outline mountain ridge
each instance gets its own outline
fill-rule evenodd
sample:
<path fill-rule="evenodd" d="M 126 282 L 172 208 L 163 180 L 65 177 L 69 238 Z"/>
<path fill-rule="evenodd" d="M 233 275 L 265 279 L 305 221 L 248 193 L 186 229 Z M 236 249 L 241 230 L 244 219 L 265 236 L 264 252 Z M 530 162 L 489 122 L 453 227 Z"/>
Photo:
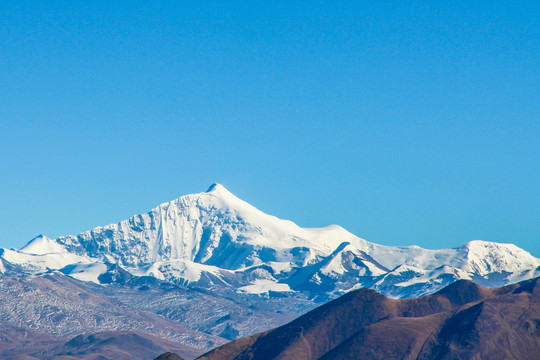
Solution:
<path fill-rule="evenodd" d="M 360 238 L 335 224 L 320 228 L 302 228 L 290 221 L 266 214 L 229 192 L 223 185 L 214 183 L 204 192 L 186 195 L 159 205 L 145 214 L 138 214 L 126 220 L 89 230 L 77 235 L 62 236 L 54 240 L 39 235 L 19 250 L 3 249 L 0 259 L 19 266 L 28 273 L 40 273 L 57 270 L 80 280 L 99 282 L 99 276 L 106 272 L 107 264 L 116 264 L 135 276 L 152 276 L 162 280 L 228 292 L 245 292 L 259 294 L 274 292 L 286 294 L 301 292 L 313 298 L 330 299 L 360 287 L 371 287 L 391 297 L 412 297 L 431 293 L 458 279 L 469 279 L 486 286 L 495 287 L 540 275 L 540 260 L 514 245 L 475 240 L 453 248 L 434 250 L 424 249 L 414 245 L 399 247 L 374 244 Z"/>

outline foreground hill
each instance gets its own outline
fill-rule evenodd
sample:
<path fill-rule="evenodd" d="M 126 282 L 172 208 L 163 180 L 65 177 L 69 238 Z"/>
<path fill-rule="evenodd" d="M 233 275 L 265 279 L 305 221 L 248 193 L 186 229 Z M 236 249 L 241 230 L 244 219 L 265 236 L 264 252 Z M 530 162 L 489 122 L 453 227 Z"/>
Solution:
<path fill-rule="evenodd" d="M 484 288 L 469 281 L 458 281 L 435 294 L 420 298 L 397 300 L 388 298 L 372 290 L 364 289 L 351 292 L 312 311 L 281 327 L 228 343 L 202 356 L 199 360 L 295 359 L 299 360 L 382 359 L 537 359 L 540 352 L 540 279 L 536 278 L 497 289 Z"/>

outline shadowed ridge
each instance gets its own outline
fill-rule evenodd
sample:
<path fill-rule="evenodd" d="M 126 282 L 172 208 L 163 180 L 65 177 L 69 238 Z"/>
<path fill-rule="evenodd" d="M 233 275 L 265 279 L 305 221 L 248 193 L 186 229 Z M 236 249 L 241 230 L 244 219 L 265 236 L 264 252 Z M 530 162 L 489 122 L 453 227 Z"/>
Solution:
<path fill-rule="evenodd" d="M 436 359 L 512 359 L 525 359 L 536 360 L 540 351 L 540 285 L 540 278 L 535 278 L 494 290 L 495 296 L 476 303 L 464 305 L 451 314 L 442 325 L 440 330 L 434 333 L 425 343 L 417 358 L 421 360 Z"/>
<path fill-rule="evenodd" d="M 485 303 L 483 301 L 457 312 L 446 320 L 437 334 L 433 336 L 436 340 L 432 346 L 432 351 L 422 353 L 422 357 L 431 359 L 435 358 L 439 359 L 449 356 L 451 347 L 472 347 L 472 343 L 478 341 L 479 335 L 476 329 L 476 325 L 484 307 Z"/>
<path fill-rule="evenodd" d="M 218 183 L 214 183 L 210 185 L 206 192 L 218 191 L 222 190 L 226 190 L 224 186 Z"/>
<path fill-rule="evenodd" d="M 522 292 L 528 292 L 532 294 L 540 295 L 540 277 L 536 278 L 532 279 L 526 280 L 517 284 L 507 286 L 507 287 L 504 288 L 515 288 L 514 292 L 512 293 L 518 294 Z"/>

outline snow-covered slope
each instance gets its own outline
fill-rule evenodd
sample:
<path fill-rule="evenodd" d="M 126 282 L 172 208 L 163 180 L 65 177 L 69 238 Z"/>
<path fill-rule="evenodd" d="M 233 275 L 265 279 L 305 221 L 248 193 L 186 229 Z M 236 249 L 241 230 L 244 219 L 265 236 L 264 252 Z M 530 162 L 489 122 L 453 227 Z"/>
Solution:
<path fill-rule="evenodd" d="M 482 241 L 473 241 L 452 249 L 428 250 L 415 246 L 391 247 L 374 244 L 362 239 L 335 225 L 322 228 L 302 228 L 291 222 L 268 215 L 233 195 L 221 185 L 215 184 L 206 192 L 184 196 L 160 205 L 146 214 L 138 215 L 119 223 L 93 229 L 75 236 L 67 236 L 52 240 L 40 235 L 20 250 L 1 250 L 1 259 L 30 273 L 35 274 L 57 270 L 81 280 L 100 283 L 113 263 L 135 276 L 145 275 L 190 287 L 209 288 L 217 292 L 267 294 L 285 296 L 306 296 L 323 301 L 335 297 L 348 290 L 360 287 L 372 287 L 389 296 L 408 297 L 431 293 L 458 279 L 469 279 L 485 285 L 494 287 L 540 275 L 540 260 L 512 244 L 501 244 Z"/>

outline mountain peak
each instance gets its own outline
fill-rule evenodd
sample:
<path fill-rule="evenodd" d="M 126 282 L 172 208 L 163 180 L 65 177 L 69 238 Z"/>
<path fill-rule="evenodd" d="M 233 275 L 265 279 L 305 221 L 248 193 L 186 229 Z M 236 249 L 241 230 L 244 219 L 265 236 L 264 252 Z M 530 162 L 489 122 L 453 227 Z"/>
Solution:
<path fill-rule="evenodd" d="M 63 247 L 55 241 L 41 234 L 33 239 L 24 246 L 20 251 L 31 254 L 42 255 L 50 253 L 56 253 L 65 251 Z"/>
<path fill-rule="evenodd" d="M 218 183 L 213 183 L 208 189 L 206 192 L 210 193 L 211 192 L 217 192 L 224 191 L 228 191 L 224 186 Z"/>
<path fill-rule="evenodd" d="M 222 185 L 223 184 L 215 183 L 210 186 L 206 192 L 206 194 L 214 195 L 215 196 L 224 200 L 226 199 L 230 201 L 233 200 L 237 201 L 241 199 L 239 199 Z"/>

